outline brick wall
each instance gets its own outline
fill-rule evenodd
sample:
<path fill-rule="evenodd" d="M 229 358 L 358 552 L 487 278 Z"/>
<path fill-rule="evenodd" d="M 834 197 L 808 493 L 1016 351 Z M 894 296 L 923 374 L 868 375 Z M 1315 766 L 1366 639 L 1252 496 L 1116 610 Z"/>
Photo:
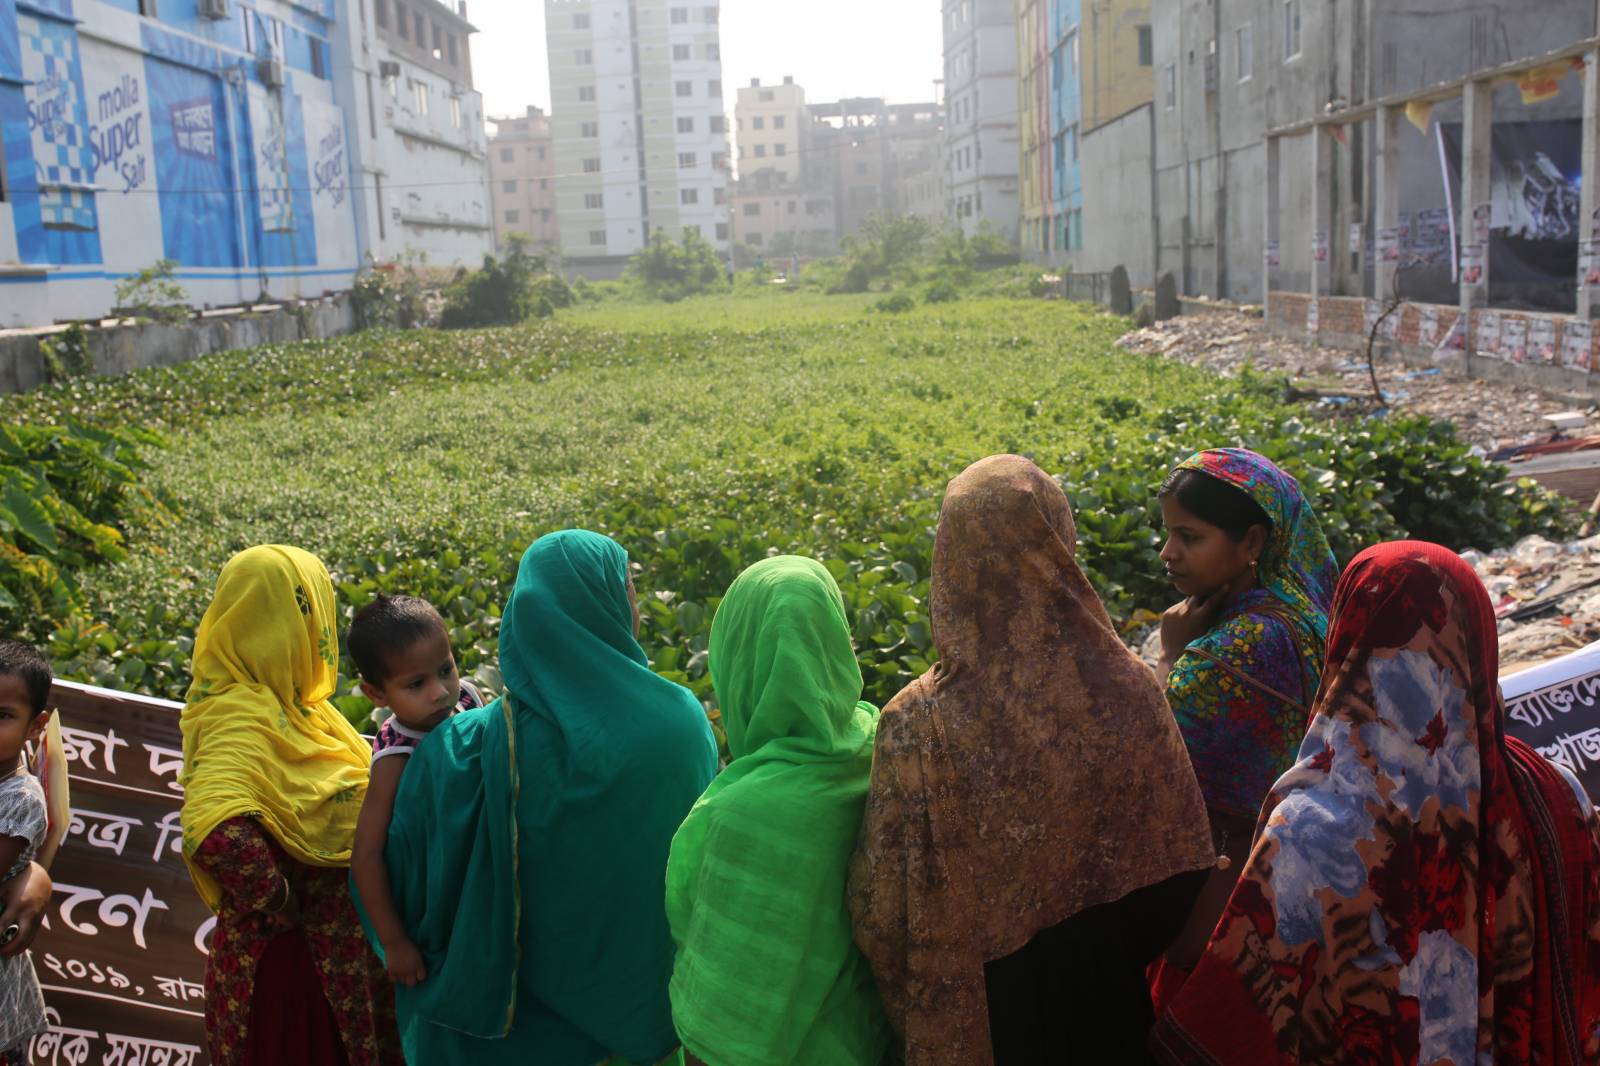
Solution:
<path fill-rule="evenodd" d="M 1503 380 L 1578 399 L 1600 399 L 1600 373 L 1591 373 L 1591 368 L 1600 369 L 1600 323 L 1593 323 L 1586 351 L 1568 352 L 1567 341 L 1575 319 L 1565 316 L 1487 309 L 1473 310 L 1470 337 L 1455 339 L 1450 349 L 1439 350 L 1461 317 L 1458 307 L 1407 303 L 1382 328 L 1376 349 L 1384 359 L 1422 366 L 1438 365 L 1448 370 L 1487 380 Z M 1370 329 L 1368 315 L 1377 311 L 1377 302 L 1348 297 L 1320 297 L 1316 302 L 1315 342 L 1332 347 L 1365 352 Z M 1307 338 L 1312 299 L 1305 293 L 1272 292 L 1266 321 L 1272 333 Z M 1546 353 L 1534 345 L 1542 330 L 1551 343 Z"/>

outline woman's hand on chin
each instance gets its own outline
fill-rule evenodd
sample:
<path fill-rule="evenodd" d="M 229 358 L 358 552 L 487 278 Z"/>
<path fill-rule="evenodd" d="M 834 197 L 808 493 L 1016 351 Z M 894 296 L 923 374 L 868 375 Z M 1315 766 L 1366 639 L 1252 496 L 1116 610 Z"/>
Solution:
<path fill-rule="evenodd" d="M 1160 624 L 1162 660 L 1169 664 L 1176 662 L 1188 645 L 1205 634 L 1214 623 L 1218 612 L 1229 596 L 1229 589 L 1225 586 L 1206 594 L 1190 596 L 1169 608 L 1163 615 Z"/>

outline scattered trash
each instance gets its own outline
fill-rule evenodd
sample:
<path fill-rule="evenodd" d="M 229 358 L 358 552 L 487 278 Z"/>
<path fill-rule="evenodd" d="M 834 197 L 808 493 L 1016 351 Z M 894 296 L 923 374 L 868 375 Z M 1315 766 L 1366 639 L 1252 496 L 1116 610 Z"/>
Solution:
<path fill-rule="evenodd" d="M 1462 557 L 1473 566 L 1489 591 L 1499 621 L 1501 674 L 1551 659 L 1600 639 L 1600 536 L 1561 544 L 1533 535 L 1510 548 L 1492 553 L 1464 552 Z"/>

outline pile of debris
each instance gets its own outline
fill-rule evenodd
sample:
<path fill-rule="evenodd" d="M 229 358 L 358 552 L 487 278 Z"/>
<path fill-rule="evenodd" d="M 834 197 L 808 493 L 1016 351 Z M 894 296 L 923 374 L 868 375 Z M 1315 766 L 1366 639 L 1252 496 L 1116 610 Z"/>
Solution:
<path fill-rule="evenodd" d="M 1364 355 L 1310 344 L 1269 333 L 1259 310 L 1222 309 L 1173 319 L 1125 335 L 1117 344 L 1130 352 L 1168 357 L 1232 377 L 1248 364 L 1263 373 L 1288 375 L 1292 394 L 1336 409 L 1370 412 L 1378 409 Z M 1427 415 L 1453 424 L 1462 438 L 1488 454 L 1548 439 L 1558 430 L 1550 416 L 1563 416 L 1571 426 L 1571 404 L 1513 384 L 1468 379 L 1444 373 L 1438 368 L 1414 369 L 1380 357 L 1376 375 L 1386 403 L 1396 410 Z"/>
<path fill-rule="evenodd" d="M 1564 544 L 1531 535 L 1512 547 L 1488 554 L 1466 551 L 1462 557 L 1472 564 L 1487 587 L 1499 621 L 1501 674 L 1506 674 L 1568 653 L 1600 639 L 1600 535 Z"/>

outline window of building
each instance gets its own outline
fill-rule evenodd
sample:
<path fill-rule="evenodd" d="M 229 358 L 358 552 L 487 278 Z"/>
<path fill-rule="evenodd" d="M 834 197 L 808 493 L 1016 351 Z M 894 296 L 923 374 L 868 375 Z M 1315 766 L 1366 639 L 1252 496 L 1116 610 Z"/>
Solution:
<path fill-rule="evenodd" d="M 695 167 L 697 163 L 697 157 L 695 152 L 680 152 L 678 155 L 678 164 L 680 169 L 687 169 Z"/>
<path fill-rule="evenodd" d="M 594 102 L 596 99 L 596 91 L 594 86 L 580 86 L 578 89 L 578 96 L 579 102 Z"/>
<path fill-rule="evenodd" d="M 546 150 L 543 146 L 536 149 L 536 158 L 542 161 L 546 159 Z"/>
<path fill-rule="evenodd" d="M 398 0 L 395 4 L 395 13 L 396 29 L 399 37 L 403 40 L 409 40 L 409 33 L 410 19 L 406 8 Z M 245 16 L 247 28 L 247 51 L 254 51 L 253 44 L 253 33 L 250 25 L 254 22 L 252 9 L 247 8 L 240 8 Z"/>
<path fill-rule="evenodd" d="M 450 100 L 451 123 L 453 128 L 460 129 L 463 125 L 463 119 L 460 98 L 452 96 Z"/>
<path fill-rule="evenodd" d="M 391 76 L 384 79 L 391 99 L 398 102 L 400 96 L 398 76 Z"/>
<path fill-rule="evenodd" d="M 787 214 L 792 215 L 797 214 L 797 201 L 793 200 L 789 200 L 786 206 Z"/>
<path fill-rule="evenodd" d="M 434 58 L 442 60 L 444 55 L 443 46 L 443 34 L 438 22 L 431 22 L 433 47 L 432 51 Z"/>
<path fill-rule="evenodd" d="M 759 202 L 752 201 L 744 204 L 742 208 L 742 214 L 746 217 L 756 217 L 760 215 L 761 211 Z"/>
<path fill-rule="evenodd" d="M 720 61 L 720 44 L 716 43 L 711 43 L 706 46 L 706 59 Z"/>
<path fill-rule="evenodd" d="M 515 148 L 500 148 L 500 158 L 502 162 L 514 162 L 515 158 Z"/>
<path fill-rule="evenodd" d="M 680 203 L 683 205 L 697 205 L 699 201 L 698 190 L 690 188 L 680 190 Z"/>
<path fill-rule="evenodd" d="M 728 169 L 728 156 L 726 152 L 713 152 L 712 157 L 711 164 L 714 169 L 724 170 Z"/>
<path fill-rule="evenodd" d="M 762 116 L 757 116 L 752 119 L 752 128 L 755 130 L 761 130 L 765 129 L 765 118 Z"/>
<path fill-rule="evenodd" d="M 455 66 L 459 65 L 458 39 L 454 33 L 450 33 L 446 38 L 448 62 L 451 66 Z"/>
<path fill-rule="evenodd" d="M 593 230 L 589 232 L 589 244 L 592 246 L 604 246 L 606 243 L 606 230 Z"/>
<path fill-rule="evenodd" d="M 599 127 L 597 122 L 583 122 L 581 125 L 581 136 L 585 138 L 594 138 L 599 136 Z"/>
<path fill-rule="evenodd" d="M 586 13 L 573 15 L 573 28 L 577 30 L 589 30 L 591 27 L 591 20 L 590 15 Z"/>
<path fill-rule="evenodd" d="M 764 158 L 766 155 L 766 144 L 758 144 L 753 147 L 754 155 L 759 158 Z"/>
<path fill-rule="evenodd" d="M 604 197 L 602 193 L 587 193 L 585 196 L 585 208 L 589 210 L 594 210 L 603 209 L 604 205 Z"/>
<path fill-rule="evenodd" d="M 1301 15 L 1300 0 L 1283 0 L 1283 37 L 1284 57 L 1286 62 L 1301 56 Z"/>
<path fill-rule="evenodd" d="M 719 241 L 726 241 L 729 236 L 729 227 L 727 223 L 717 223 L 715 228 L 716 238 Z"/>
<path fill-rule="evenodd" d="M 599 173 L 601 168 L 601 161 L 597 158 L 589 158 L 583 160 L 583 173 Z"/>
<path fill-rule="evenodd" d="M 675 44 L 673 47 L 673 61 L 687 61 L 692 58 L 691 51 L 691 46 L 687 44 Z"/>
<path fill-rule="evenodd" d="M 1079 144 L 1078 137 L 1079 127 L 1075 124 L 1067 130 L 1068 149 L 1070 161 L 1076 163 L 1079 159 Z"/>
<path fill-rule="evenodd" d="M 772 102 L 775 98 L 774 92 L 769 90 L 761 90 L 759 93 L 759 101 L 764 103 L 767 102 Z"/>
<path fill-rule="evenodd" d="M 781 157 L 787 155 L 787 145 L 784 143 L 778 143 L 774 145 L 774 154 Z"/>
<path fill-rule="evenodd" d="M 1236 63 L 1237 81 L 1242 82 L 1250 80 L 1253 75 L 1253 31 L 1250 23 L 1246 23 L 1236 29 Z"/>
<path fill-rule="evenodd" d="M 691 97 L 693 92 L 693 84 L 689 81 L 679 81 L 675 83 L 675 93 L 676 97 L 681 98 Z"/>
<path fill-rule="evenodd" d="M 1067 36 L 1064 49 L 1068 59 L 1068 74 L 1076 74 L 1079 62 L 1079 33 L 1075 27 Z"/>
<path fill-rule="evenodd" d="M 1164 67 L 1163 74 L 1163 100 L 1165 109 L 1170 110 L 1174 109 L 1176 105 L 1176 64 L 1169 64 Z"/>
<path fill-rule="evenodd" d="M 710 131 L 714 134 L 725 134 L 727 129 L 725 116 L 719 115 L 711 116 L 710 123 Z"/>
<path fill-rule="evenodd" d="M 687 24 L 689 20 L 687 7 L 673 7 L 670 12 L 670 20 L 671 24 Z"/>
<path fill-rule="evenodd" d="M 516 193 L 517 184 L 515 180 L 502 180 L 502 191 L 506 193 Z"/>
<path fill-rule="evenodd" d="M 864 162 L 857 162 L 855 166 L 855 172 L 857 176 L 865 176 L 868 171 L 868 165 Z"/>
<path fill-rule="evenodd" d="M 539 186 L 541 191 L 548 190 L 548 179 L 541 178 L 539 182 Z"/>
<path fill-rule="evenodd" d="M 419 13 L 414 13 L 414 19 L 415 41 L 420 47 L 426 48 L 427 39 L 426 34 L 427 21 L 423 14 Z"/>
<path fill-rule="evenodd" d="M 704 21 L 709 25 L 715 25 L 719 24 L 720 18 L 719 9 L 713 6 L 709 6 L 704 9 Z"/>
<path fill-rule="evenodd" d="M 1147 25 L 1137 27 L 1138 41 L 1138 54 L 1140 66 L 1148 67 L 1153 65 L 1153 36 L 1152 27 Z"/>
<path fill-rule="evenodd" d="M 520 220 L 520 212 L 517 210 L 506 210 L 504 213 L 504 219 L 507 224 L 517 224 Z"/>
<path fill-rule="evenodd" d="M 374 13 L 376 25 L 380 28 L 388 28 L 389 23 L 388 10 L 388 0 L 374 0 Z"/>
<path fill-rule="evenodd" d="M 694 131 L 694 118 L 690 116 L 676 118 L 676 129 L 679 134 L 692 134 Z"/>
<path fill-rule="evenodd" d="M 593 65 L 593 51 L 589 49 L 581 49 L 575 51 L 575 62 L 581 66 L 589 66 Z"/>
<path fill-rule="evenodd" d="M 413 81 L 412 84 L 414 99 L 415 113 L 419 116 L 426 116 L 429 112 L 429 93 L 427 84 L 423 82 Z"/>
<path fill-rule="evenodd" d="M 721 187 L 713 188 L 713 203 L 716 205 L 723 205 L 726 200 L 726 193 L 725 189 Z"/>
<path fill-rule="evenodd" d="M 326 79 L 327 75 L 324 54 L 324 45 L 322 41 L 313 37 L 310 41 L 311 74 L 318 79 Z"/>
<path fill-rule="evenodd" d="M 716 99 L 722 97 L 722 84 L 720 80 L 712 80 L 708 82 L 708 94 L 711 98 Z"/>
<path fill-rule="evenodd" d="M 780 115 L 773 116 L 773 129 L 782 129 L 786 128 L 786 116 Z"/>

